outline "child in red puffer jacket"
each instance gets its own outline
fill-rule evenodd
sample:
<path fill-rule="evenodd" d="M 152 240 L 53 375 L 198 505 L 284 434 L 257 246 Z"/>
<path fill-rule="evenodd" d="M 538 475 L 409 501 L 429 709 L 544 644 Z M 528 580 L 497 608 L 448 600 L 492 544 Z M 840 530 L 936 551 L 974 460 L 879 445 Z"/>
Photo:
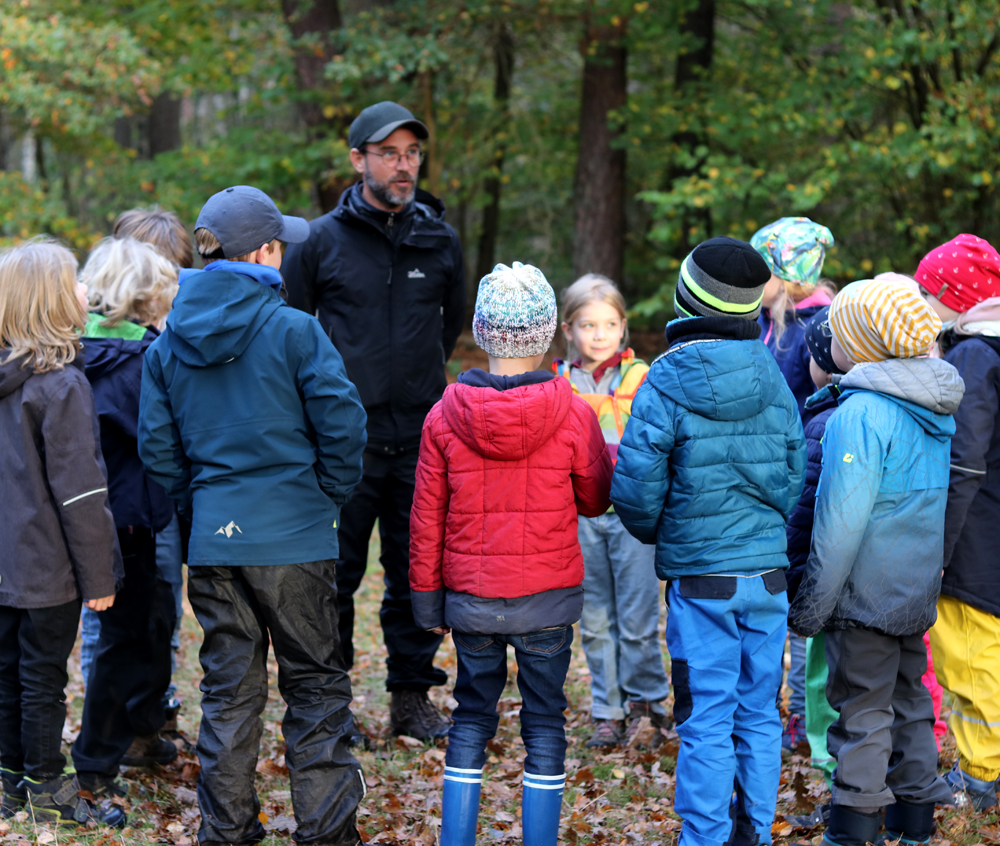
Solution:
<path fill-rule="evenodd" d="M 512 269 L 500 264 L 480 282 L 473 327 L 476 341 L 489 354 L 490 372 L 474 369 L 460 376 L 430 412 L 424 424 L 411 520 L 410 579 L 415 620 L 420 627 L 442 633 L 453 629 L 458 661 L 454 711 L 445 766 L 441 846 L 473 846 L 486 745 L 499 725 L 496 706 L 507 680 L 506 645 L 515 647 L 522 698 L 521 731 L 526 747 L 522 820 L 526 846 L 555 846 L 565 777 L 564 684 L 570 660 L 572 625 L 580 619 L 583 602 L 583 561 L 577 535 L 578 513 L 593 518 L 608 511 L 612 464 L 597 419 L 586 402 L 573 394 L 569 381 L 536 371 L 554 336 L 557 312 L 554 292 L 538 269 L 515 262 Z"/>

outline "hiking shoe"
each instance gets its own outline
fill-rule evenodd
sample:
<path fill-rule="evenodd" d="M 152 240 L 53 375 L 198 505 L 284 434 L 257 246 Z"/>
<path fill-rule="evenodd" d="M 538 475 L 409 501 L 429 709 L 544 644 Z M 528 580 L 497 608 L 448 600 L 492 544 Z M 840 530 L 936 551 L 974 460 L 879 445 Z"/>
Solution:
<path fill-rule="evenodd" d="M 798 829 L 814 829 L 829 823 L 830 810 L 831 806 L 829 802 L 825 804 L 817 805 L 811 813 L 807 815 L 785 815 L 785 821 L 789 824 Z"/>
<path fill-rule="evenodd" d="M 2 783 L 3 795 L 0 805 L 0 819 L 9 819 L 25 807 L 26 799 L 26 789 L 23 784 L 24 773 L 7 769 L 0 768 L 0 783 Z"/>
<path fill-rule="evenodd" d="M 970 808 L 978 812 L 985 811 L 997 806 L 997 781 L 989 782 L 970 776 L 961 769 L 960 762 L 956 761 L 954 767 L 944 776 L 945 780 L 953 790 L 955 805 L 960 808 Z"/>
<path fill-rule="evenodd" d="M 195 749 L 195 743 L 178 729 L 178 714 L 183 702 L 175 698 L 171 698 L 165 707 L 166 722 L 158 734 L 173 744 L 179 752 L 192 753 Z"/>
<path fill-rule="evenodd" d="M 367 751 L 371 749 L 371 739 L 365 734 L 356 718 L 352 714 L 351 723 L 347 738 L 347 744 L 349 748 Z"/>
<path fill-rule="evenodd" d="M 632 702 L 626 724 L 624 744 L 629 747 L 645 749 L 656 749 L 664 743 L 664 736 L 660 730 L 670 728 L 671 724 L 668 717 L 653 710 L 651 702 Z"/>
<path fill-rule="evenodd" d="M 158 732 L 154 734 L 135 738 L 120 762 L 122 766 L 137 767 L 143 767 L 164 766 L 174 761 L 178 754 L 178 749 L 171 741 L 163 737 Z"/>
<path fill-rule="evenodd" d="M 438 710 L 430 700 L 426 691 L 403 690 L 391 692 L 390 717 L 391 728 L 394 735 L 404 735 L 427 741 L 442 739 L 447 737 L 451 721 Z"/>
<path fill-rule="evenodd" d="M 128 794 L 128 784 L 120 775 L 110 776 L 103 773 L 78 771 L 77 776 L 80 792 L 89 793 L 94 800 L 105 798 L 126 798 Z"/>
<path fill-rule="evenodd" d="M 589 748 L 608 748 L 620 745 L 623 740 L 623 733 L 624 721 L 605 719 L 594 719 L 594 723 L 596 727 L 594 732 L 584 745 Z"/>
<path fill-rule="evenodd" d="M 783 756 L 794 754 L 798 754 L 798 747 L 807 740 L 805 729 L 805 720 L 801 715 L 793 714 L 789 717 L 787 725 L 782 734 L 782 752 Z"/>
<path fill-rule="evenodd" d="M 26 777 L 23 783 L 26 788 L 26 808 L 33 822 L 84 825 L 91 822 L 115 828 L 123 828 L 128 820 L 122 809 L 108 802 L 98 805 L 80 796 L 80 790 L 77 778 L 74 774 L 64 774 L 45 782 L 36 782 Z"/>

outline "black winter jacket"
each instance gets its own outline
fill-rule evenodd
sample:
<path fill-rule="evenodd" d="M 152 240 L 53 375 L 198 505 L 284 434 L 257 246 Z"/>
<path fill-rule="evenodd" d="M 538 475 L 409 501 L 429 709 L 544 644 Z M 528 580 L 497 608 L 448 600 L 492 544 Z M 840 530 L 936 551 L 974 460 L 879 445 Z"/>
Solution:
<path fill-rule="evenodd" d="M 951 444 L 951 468 L 945 526 L 944 574 L 941 592 L 989 613 L 1000 617 L 1000 554 L 996 542 L 996 529 L 1000 519 L 1000 338 L 954 336 L 951 340 L 956 343 L 945 353 L 945 360 L 956 367 L 966 384 L 966 392 L 955 417 L 957 429 Z"/>
<path fill-rule="evenodd" d="M 418 190 L 415 201 L 397 214 L 372 208 L 361 196 L 361 182 L 344 192 L 337 208 L 310 223 L 311 237 L 303 244 L 287 246 L 281 269 L 290 296 L 287 303 L 317 316 L 342 357 L 349 377 L 358 390 L 368 417 L 368 449 L 387 453 L 418 448 L 424 419 L 447 385 L 444 367 L 460 334 L 465 315 L 465 275 L 461 247 L 455 230 L 444 221 L 444 206 L 427 192 Z"/>
<path fill-rule="evenodd" d="M 170 523 L 175 507 L 164 489 L 148 477 L 138 454 L 137 433 L 144 352 L 159 334 L 156 330 L 127 322 L 108 328 L 101 325 L 102 316 L 91 314 L 85 333 L 85 373 L 91 384 L 100 425 L 101 447 L 108 473 L 110 506 L 117 528 L 142 527 L 159 533 Z"/>
<path fill-rule="evenodd" d="M 802 415 L 808 458 L 808 462 L 803 493 L 788 520 L 786 531 L 788 545 L 787 552 L 790 566 L 786 573 L 789 603 L 793 600 L 800 584 L 809 555 L 814 516 L 816 493 L 822 468 L 823 451 L 822 440 L 827 422 L 838 406 L 839 389 L 831 384 L 807 399 Z"/>
<path fill-rule="evenodd" d="M 38 374 L 22 366 L 23 359 L 8 361 L 8 350 L 0 351 L 0 572 L 0 605 L 21 608 L 44 608 L 64 604 L 80 597 L 87 600 L 113 595 L 123 572 L 113 518 L 108 505 L 106 472 L 99 445 L 99 427 L 92 393 L 79 359 L 61 370 Z"/>

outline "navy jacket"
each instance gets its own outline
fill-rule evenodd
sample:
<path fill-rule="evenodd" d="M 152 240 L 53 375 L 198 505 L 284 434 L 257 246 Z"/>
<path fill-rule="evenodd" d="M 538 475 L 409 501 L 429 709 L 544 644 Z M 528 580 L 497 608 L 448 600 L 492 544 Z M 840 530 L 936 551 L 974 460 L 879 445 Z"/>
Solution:
<path fill-rule="evenodd" d="M 188 565 L 236 566 L 304 563 L 338 557 L 337 528 L 339 512 L 361 477 L 361 460 L 365 442 L 365 416 L 355 388 L 347 379 L 341 358 L 314 318 L 285 305 L 276 290 L 257 281 L 276 271 L 248 264 L 240 271 L 208 270 L 187 281 L 175 298 L 165 331 L 146 351 L 140 412 L 139 451 L 148 471 L 192 518 Z"/>
<path fill-rule="evenodd" d="M 789 569 L 787 573 L 788 596 L 790 603 L 797 592 L 809 554 L 813 523 L 816 492 L 821 474 L 823 453 L 822 440 L 827 422 L 838 407 L 839 389 L 831 384 L 807 399 L 803 415 L 803 430 L 807 447 L 808 462 L 803 493 L 789 518 L 786 531 L 788 546 Z"/>
<path fill-rule="evenodd" d="M 282 267 L 291 305 L 319 316 L 320 323 L 342 356 L 350 380 L 356 385 L 368 416 L 368 448 L 388 453 L 418 448 L 424 419 L 447 385 L 444 367 L 453 350 L 465 320 L 465 274 L 461 247 L 455 230 L 444 221 L 444 206 L 427 192 L 418 191 L 415 201 L 396 214 L 377 210 L 361 198 L 361 182 L 344 192 L 336 209 L 310 222 L 311 235 L 306 243 L 287 246 Z"/>
<path fill-rule="evenodd" d="M 801 422 L 792 396 L 771 354 L 759 339 L 759 325 L 740 318 L 690 318 L 670 322 L 667 331 L 669 349 L 654 362 L 632 405 L 631 416 L 620 445 L 610 494 L 615 511 L 628 531 L 643 543 L 656 543 L 656 568 L 660 579 L 726 573 L 748 573 L 787 568 L 785 521 L 801 495 L 806 467 L 806 452 Z"/>
<path fill-rule="evenodd" d="M 840 407 L 827 423 L 823 447 L 823 467 L 817 492 L 811 551 L 800 587 L 789 611 L 789 626 L 801 636 L 814 636 L 818 631 L 862 627 L 896 637 L 923 633 L 934 623 L 941 581 L 950 442 L 956 427 L 952 416 L 960 403 L 964 387 L 954 367 L 939 359 L 897 359 L 855 366 L 841 381 Z"/>
<path fill-rule="evenodd" d="M 91 314 L 85 332 L 84 342 L 85 372 L 93 390 L 100 426 L 102 451 L 107 468 L 110 506 L 117 528 L 142 527 L 158 532 L 167 526 L 173 515 L 173 504 L 163 488 L 148 478 L 138 453 L 137 438 L 143 357 L 145 351 L 159 334 L 155 329 L 140 326 L 126 321 L 114 327 L 103 327 L 101 315 Z"/>
<path fill-rule="evenodd" d="M 955 416 L 956 428 L 951 447 L 951 468 L 945 526 L 944 574 L 942 592 L 996 616 L 1000 616 L 1000 552 L 996 544 L 997 527 L 1000 522 L 1000 338 L 954 336 L 944 359 L 956 367 L 966 384 L 966 393 Z"/>
<path fill-rule="evenodd" d="M 762 309 L 758 319 L 764 342 L 773 355 L 796 401 L 798 409 L 801 415 L 806 400 L 814 393 L 815 387 L 809 374 L 809 362 L 810 356 L 805 339 L 805 324 L 819 311 L 830 303 L 830 297 L 821 290 L 807 298 L 787 312 L 785 330 L 780 339 L 776 337 L 775 326 L 768 309 Z"/>

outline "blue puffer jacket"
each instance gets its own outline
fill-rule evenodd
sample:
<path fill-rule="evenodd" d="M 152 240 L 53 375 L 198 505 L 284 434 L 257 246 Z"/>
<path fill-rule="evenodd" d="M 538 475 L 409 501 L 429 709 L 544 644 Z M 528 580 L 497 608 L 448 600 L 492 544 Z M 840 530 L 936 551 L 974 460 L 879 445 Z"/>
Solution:
<path fill-rule="evenodd" d="M 821 631 L 863 626 L 895 637 L 922 633 L 934 623 L 943 563 L 944 522 L 949 476 L 950 440 L 955 431 L 954 415 L 965 388 L 955 367 L 939 359 L 896 359 L 857 366 L 841 380 L 841 406 L 827 423 L 823 446 L 823 467 L 817 494 L 811 553 L 799 591 L 790 609 L 789 625 L 802 636 L 812 636 Z"/>
<path fill-rule="evenodd" d="M 620 447 L 611 493 L 616 512 L 629 532 L 644 543 L 656 543 L 657 576 L 665 580 L 691 575 L 750 572 L 787 568 L 785 522 L 802 491 L 806 462 L 805 442 L 795 401 L 771 355 L 759 339 L 759 325 L 737 318 L 696 318 L 674 321 L 667 326 L 668 350 L 654 362 L 634 401 Z"/>
<path fill-rule="evenodd" d="M 277 272 L 262 266 L 220 261 L 234 270 L 207 270 L 188 281 L 178 292 L 164 332 L 146 351 L 140 411 L 139 453 L 151 476 L 165 486 L 182 511 L 193 513 L 188 565 L 230 566 L 291 564 L 336 558 L 338 513 L 361 477 L 366 418 L 355 388 L 347 379 L 342 359 L 315 318 L 285 305 L 273 285 Z"/>
<path fill-rule="evenodd" d="M 820 390 L 807 400 L 803 414 L 803 429 L 807 447 L 808 463 L 803 492 L 788 521 L 787 533 L 789 567 L 787 578 L 789 602 L 793 600 L 797 592 L 809 554 L 813 526 L 815 499 L 821 471 L 823 450 L 822 441 L 827 422 L 838 407 L 839 388 L 831 385 Z"/>

